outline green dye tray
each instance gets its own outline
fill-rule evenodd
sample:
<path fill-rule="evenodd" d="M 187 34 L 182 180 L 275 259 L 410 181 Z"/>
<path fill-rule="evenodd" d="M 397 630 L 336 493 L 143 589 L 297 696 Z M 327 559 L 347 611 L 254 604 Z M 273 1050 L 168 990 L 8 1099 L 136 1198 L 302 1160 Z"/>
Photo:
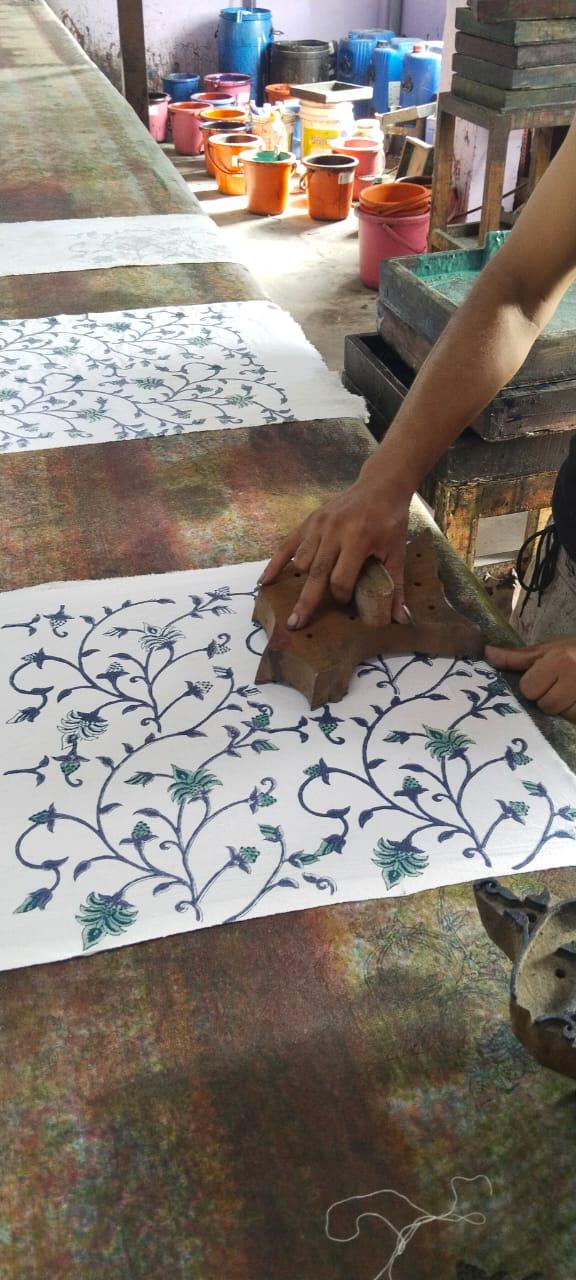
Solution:
<path fill-rule="evenodd" d="M 406 257 L 382 263 L 379 308 L 384 307 L 396 315 L 427 343 L 435 342 L 456 310 L 467 297 L 486 263 L 492 258 L 510 233 L 501 231 L 489 233 L 484 249 L 468 249 Z M 576 378 L 576 284 L 570 287 L 555 313 L 520 369 L 509 385 L 523 386 L 532 383 L 553 382 Z"/>

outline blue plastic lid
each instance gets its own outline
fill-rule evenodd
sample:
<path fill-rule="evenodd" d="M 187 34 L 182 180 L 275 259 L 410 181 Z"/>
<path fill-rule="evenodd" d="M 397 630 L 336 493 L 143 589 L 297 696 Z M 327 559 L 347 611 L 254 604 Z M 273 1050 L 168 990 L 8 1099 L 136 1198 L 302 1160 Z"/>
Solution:
<path fill-rule="evenodd" d="M 270 9 L 260 8 L 249 9 L 241 7 L 227 7 L 220 10 L 220 17 L 240 21 L 261 20 L 265 17 L 272 19 L 272 13 Z"/>

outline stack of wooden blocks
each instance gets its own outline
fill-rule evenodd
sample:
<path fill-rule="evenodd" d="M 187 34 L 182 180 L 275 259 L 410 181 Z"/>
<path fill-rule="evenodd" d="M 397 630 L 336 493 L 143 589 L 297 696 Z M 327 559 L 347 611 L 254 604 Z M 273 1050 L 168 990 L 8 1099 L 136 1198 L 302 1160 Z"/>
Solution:
<path fill-rule="evenodd" d="M 452 92 L 459 97 L 498 110 L 551 105 L 557 103 L 576 102 L 576 0 L 469 0 L 469 6 L 456 11 L 456 51 L 453 61 Z"/>

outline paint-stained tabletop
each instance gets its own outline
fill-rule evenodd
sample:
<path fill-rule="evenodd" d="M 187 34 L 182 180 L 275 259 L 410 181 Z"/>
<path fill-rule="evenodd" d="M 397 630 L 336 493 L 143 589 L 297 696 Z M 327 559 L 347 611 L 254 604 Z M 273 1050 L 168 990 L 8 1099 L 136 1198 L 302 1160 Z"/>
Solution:
<path fill-rule="evenodd" d="M 395 1280 L 568 1279 L 575 1257 L 573 1096 L 570 1084 L 535 1067 L 511 1035 L 506 1010 L 508 964 L 489 942 L 478 921 L 469 886 L 374 903 L 326 908 L 219 928 L 2 976 L 0 1030 L 0 1280 L 333 1280 L 369 1280 L 383 1268 L 396 1240 L 382 1223 L 365 1222 L 354 1243 L 336 1244 L 325 1237 L 325 1210 L 343 1198 L 391 1186 L 434 1215 L 449 1209 L 451 1177 L 488 1174 L 494 1195 L 480 1182 L 462 1192 L 461 1210 L 486 1213 L 487 1226 L 449 1223 L 423 1226 L 395 1265 Z M 264 557 L 293 522 L 352 479 L 372 446 L 363 426 L 341 419 L 0 457 L 0 569 L 5 590 L 49 580 L 144 573 Z M 44 4 L 0 0 L 2 159 L 0 217 L 8 220 L 187 211 L 194 208 L 185 184 L 103 76 L 91 65 Z M 262 296 L 242 266 L 132 267 L 4 281 L 0 318 Z M 492 636 L 502 634 L 472 578 L 440 538 L 436 539 L 450 597 Z M 562 895 L 575 895 L 576 876 L 567 871 L 515 878 L 516 892 L 545 885 Z M 332 1235 L 354 1235 L 354 1211 L 343 1206 L 331 1220 Z M 546 727 L 565 756 L 576 762 L 572 733 Z M 415 1215 L 389 1202 L 382 1207 L 399 1227 Z M 416 505 L 415 527 L 429 519 Z"/>

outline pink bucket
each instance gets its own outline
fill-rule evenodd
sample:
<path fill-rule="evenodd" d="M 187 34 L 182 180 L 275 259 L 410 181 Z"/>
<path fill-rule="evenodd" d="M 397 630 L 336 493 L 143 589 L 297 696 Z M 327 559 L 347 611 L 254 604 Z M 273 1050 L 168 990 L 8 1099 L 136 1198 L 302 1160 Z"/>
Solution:
<path fill-rule="evenodd" d="M 174 145 L 176 153 L 182 155 L 196 156 L 202 154 L 204 147 L 204 142 L 201 117 L 208 105 L 207 101 L 195 102 L 170 103 L 169 110 Z"/>
<path fill-rule="evenodd" d="M 395 217 L 390 219 L 366 213 L 359 207 L 356 211 L 359 221 L 360 278 L 367 288 L 378 289 L 380 282 L 380 269 L 382 261 L 386 259 L 422 253 L 426 251 L 430 220 L 430 212 L 404 217 Z"/>
<path fill-rule="evenodd" d="M 163 143 L 166 139 L 168 120 L 168 110 L 170 99 L 168 94 L 150 93 L 148 97 L 149 129 L 152 136 L 157 142 Z"/>
<path fill-rule="evenodd" d="M 229 72 L 209 73 L 204 78 L 204 83 L 208 91 L 215 92 L 215 96 L 221 94 L 231 95 L 239 105 L 246 105 L 250 103 L 252 81 L 250 76 Z"/>

